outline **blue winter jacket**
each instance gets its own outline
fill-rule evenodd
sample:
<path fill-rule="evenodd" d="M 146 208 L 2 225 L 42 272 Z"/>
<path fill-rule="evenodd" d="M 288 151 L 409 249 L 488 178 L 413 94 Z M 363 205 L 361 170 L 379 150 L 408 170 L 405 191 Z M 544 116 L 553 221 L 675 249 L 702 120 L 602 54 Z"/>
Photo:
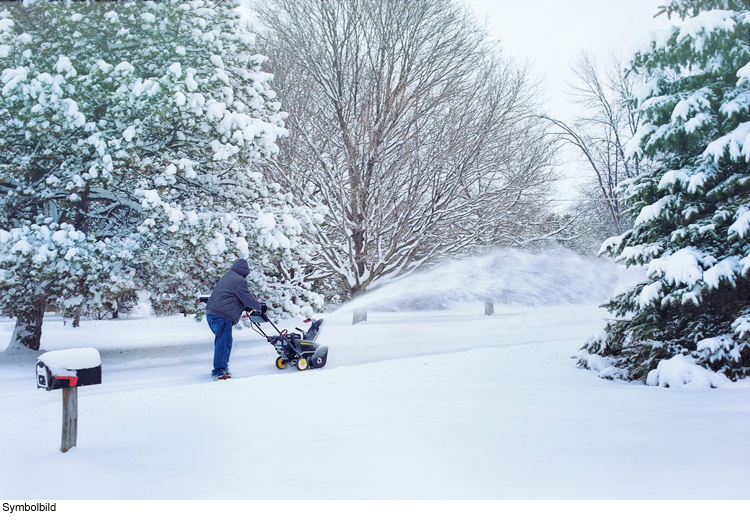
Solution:
<path fill-rule="evenodd" d="M 238 259 L 229 271 L 221 277 L 207 303 L 207 313 L 226 319 L 231 320 L 233 324 L 237 324 L 245 307 L 255 310 L 260 308 L 260 303 L 249 290 L 246 279 L 250 271 L 247 261 L 243 259 Z"/>

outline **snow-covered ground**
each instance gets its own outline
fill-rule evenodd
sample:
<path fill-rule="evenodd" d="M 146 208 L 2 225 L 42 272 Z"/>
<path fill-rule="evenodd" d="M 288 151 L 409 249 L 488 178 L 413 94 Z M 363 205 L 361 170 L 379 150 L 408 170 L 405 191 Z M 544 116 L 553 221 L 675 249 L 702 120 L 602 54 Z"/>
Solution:
<path fill-rule="evenodd" d="M 236 379 L 210 382 L 213 337 L 206 324 L 179 316 L 160 318 L 144 315 L 116 321 L 83 321 L 79 329 L 47 315 L 42 340 L 42 349 L 95 347 L 103 360 L 103 384 L 79 389 L 78 447 L 60 453 L 61 392 L 36 390 L 34 372 L 36 355 L 0 354 L 0 495 L 6 499 L 485 499 L 750 499 L 750 384 L 728 383 L 719 388 L 673 389 L 602 380 L 570 359 L 588 336 L 600 330 L 607 313 L 594 302 L 535 306 L 496 306 L 495 316 L 483 316 L 483 303 L 467 301 L 448 310 L 369 312 L 367 322 L 352 326 L 349 313 L 328 315 L 318 341 L 331 347 L 327 366 L 318 371 L 276 370 L 274 349 L 248 329 L 236 332 L 230 367 Z M 13 321 L 0 319 L 0 351 L 9 343 Z M 298 320 L 283 322 L 287 329 L 303 325 Z"/>

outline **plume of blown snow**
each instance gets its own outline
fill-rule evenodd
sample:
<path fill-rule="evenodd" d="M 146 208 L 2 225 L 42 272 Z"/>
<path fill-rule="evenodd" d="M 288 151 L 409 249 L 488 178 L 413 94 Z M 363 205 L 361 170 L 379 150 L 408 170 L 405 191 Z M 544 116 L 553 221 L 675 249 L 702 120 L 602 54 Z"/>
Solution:
<path fill-rule="evenodd" d="M 381 310 L 423 310 L 446 309 L 457 302 L 476 301 L 491 301 L 498 304 L 515 305 L 549 305 L 590 302 L 602 302 L 612 296 L 617 282 L 615 264 L 603 259 L 588 259 L 568 250 L 530 252 L 511 249 L 497 249 L 488 254 L 464 259 L 444 261 L 430 268 L 393 281 L 361 295 L 339 308 L 336 313 L 344 315 L 356 309 Z"/>

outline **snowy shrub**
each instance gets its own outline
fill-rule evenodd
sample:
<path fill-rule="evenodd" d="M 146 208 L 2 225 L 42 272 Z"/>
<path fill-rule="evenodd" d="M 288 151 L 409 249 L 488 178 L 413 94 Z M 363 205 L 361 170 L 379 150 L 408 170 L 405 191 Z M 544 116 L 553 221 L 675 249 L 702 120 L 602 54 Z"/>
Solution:
<path fill-rule="evenodd" d="M 712 372 L 696 364 L 696 359 L 679 354 L 667 360 L 659 361 L 657 368 L 648 373 L 646 385 L 674 388 L 684 387 L 699 388 L 717 388 L 729 381 L 726 376 Z"/>
<path fill-rule="evenodd" d="M 81 315 L 86 318 L 98 320 L 109 319 L 116 319 L 122 316 L 127 316 L 134 312 L 137 307 L 138 301 L 138 295 L 135 290 L 109 291 L 102 291 L 99 303 L 88 303 L 84 305 L 81 311 Z"/>
<path fill-rule="evenodd" d="M 598 372 L 598 376 L 605 379 L 620 379 L 627 380 L 628 376 L 626 370 L 613 366 L 612 362 L 608 359 L 599 355 L 589 353 L 584 350 L 580 350 L 572 357 L 578 360 L 578 365 L 584 368 Z"/>
<path fill-rule="evenodd" d="M 163 2 L 30 2 L 6 4 L 0 12 L 0 263 L 3 294 L 0 300 L 2 313 L 20 315 L 31 305 L 49 303 L 66 308 L 65 314 L 92 313 L 125 291 L 148 290 L 156 301 L 170 300 L 182 311 L 193 309 L 195 292 L 207 292 L 238 257 L 247 257 L 253 271 L 251 287 L 275 310 L 295 313 L 320 300 L 305 287 L 298 263 L 310 251 L 301 241 L 302 232 L 316 229 L 312 211 L 292 204 L 291 199 L 278 185 L 266 183 L 258 170 L 277 153 L 276 139 L 286 134 L 280 106 L 270 85 L 271 76 L 260 69 L 266 58 L 253 53 L 254 37 L 243 30 L 235 1 Z"/>
<path fill-rule="evenodd" d="M 669 15 L 678 15 L 683 22 L 634 56 L 632 69 L 651 77 L 639 96 L 641 126 L 628 150 L 646 157 L 652 169 L 626 182 L 623 188 L 635 224 L 632 229 L 605 242 L 601 250 L 624 264 L 646 266 L 648 278 L 604 305 L 617 317 L 608 323 L 602 340 L 585 345 L 586 351 L 606 357 L 614 366 L 627 370 L 629 378 L 650 381 L 666 379 L 656 365 L 684 364 L 683 353 L 692 357 L 697 365 L 736 379 L 750 375 L 750 338 L 747 323 L 750 312 L 750 100 L 750 9 L 737 0 L 671 0 L 663 9 Z M 663 362 L 675 357 L 674 363 Z"/>

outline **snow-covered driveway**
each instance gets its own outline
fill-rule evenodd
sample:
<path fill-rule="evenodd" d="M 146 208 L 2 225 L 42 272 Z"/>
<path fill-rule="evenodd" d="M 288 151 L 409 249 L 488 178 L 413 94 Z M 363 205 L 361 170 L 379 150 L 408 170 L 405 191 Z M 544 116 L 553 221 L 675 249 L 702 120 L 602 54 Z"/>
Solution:
<path fill-rule="evenodd" d="M 499 498 L 644 498 L 750 498 L 750 453 L 745 449 L 750 432 L 750 385 L 732 384 L 716 390 L 667 389 L 602 380 L 590 371 L 579 369 L 570 357 L 589 334 L 598 330 L 606 313 L 594 304 L 541 307 L 500 307 L 498 316 L 482 317 L 480 305 L 467 304 L 450 311 L 370 313 L 368 322 L 353 327 L 345 317 L 329 317 L 318 340 L 332 347 L 327 367 L 318 371 L 275 370 L 271 348 L 247 329 L 235 334 L 236 344 L 230 366 L 237 379 L 210 383 L 211 335 L 206 326 L 181 318 L 148 318 L 99 323 L 85 322 L 76 330 L 51 320 L 45 328 L 44 349 L 94 345 L 102 351 L 104 384 L 80 389 L 78 446 L 65 454 L 60 453 L 60 393 L 34 389 L 33 361 L 4 357 L 0 366 L 0 495 L 11 499 L 148 498 Z M 38 479 L 51 469 L 66 479 Z"/>

